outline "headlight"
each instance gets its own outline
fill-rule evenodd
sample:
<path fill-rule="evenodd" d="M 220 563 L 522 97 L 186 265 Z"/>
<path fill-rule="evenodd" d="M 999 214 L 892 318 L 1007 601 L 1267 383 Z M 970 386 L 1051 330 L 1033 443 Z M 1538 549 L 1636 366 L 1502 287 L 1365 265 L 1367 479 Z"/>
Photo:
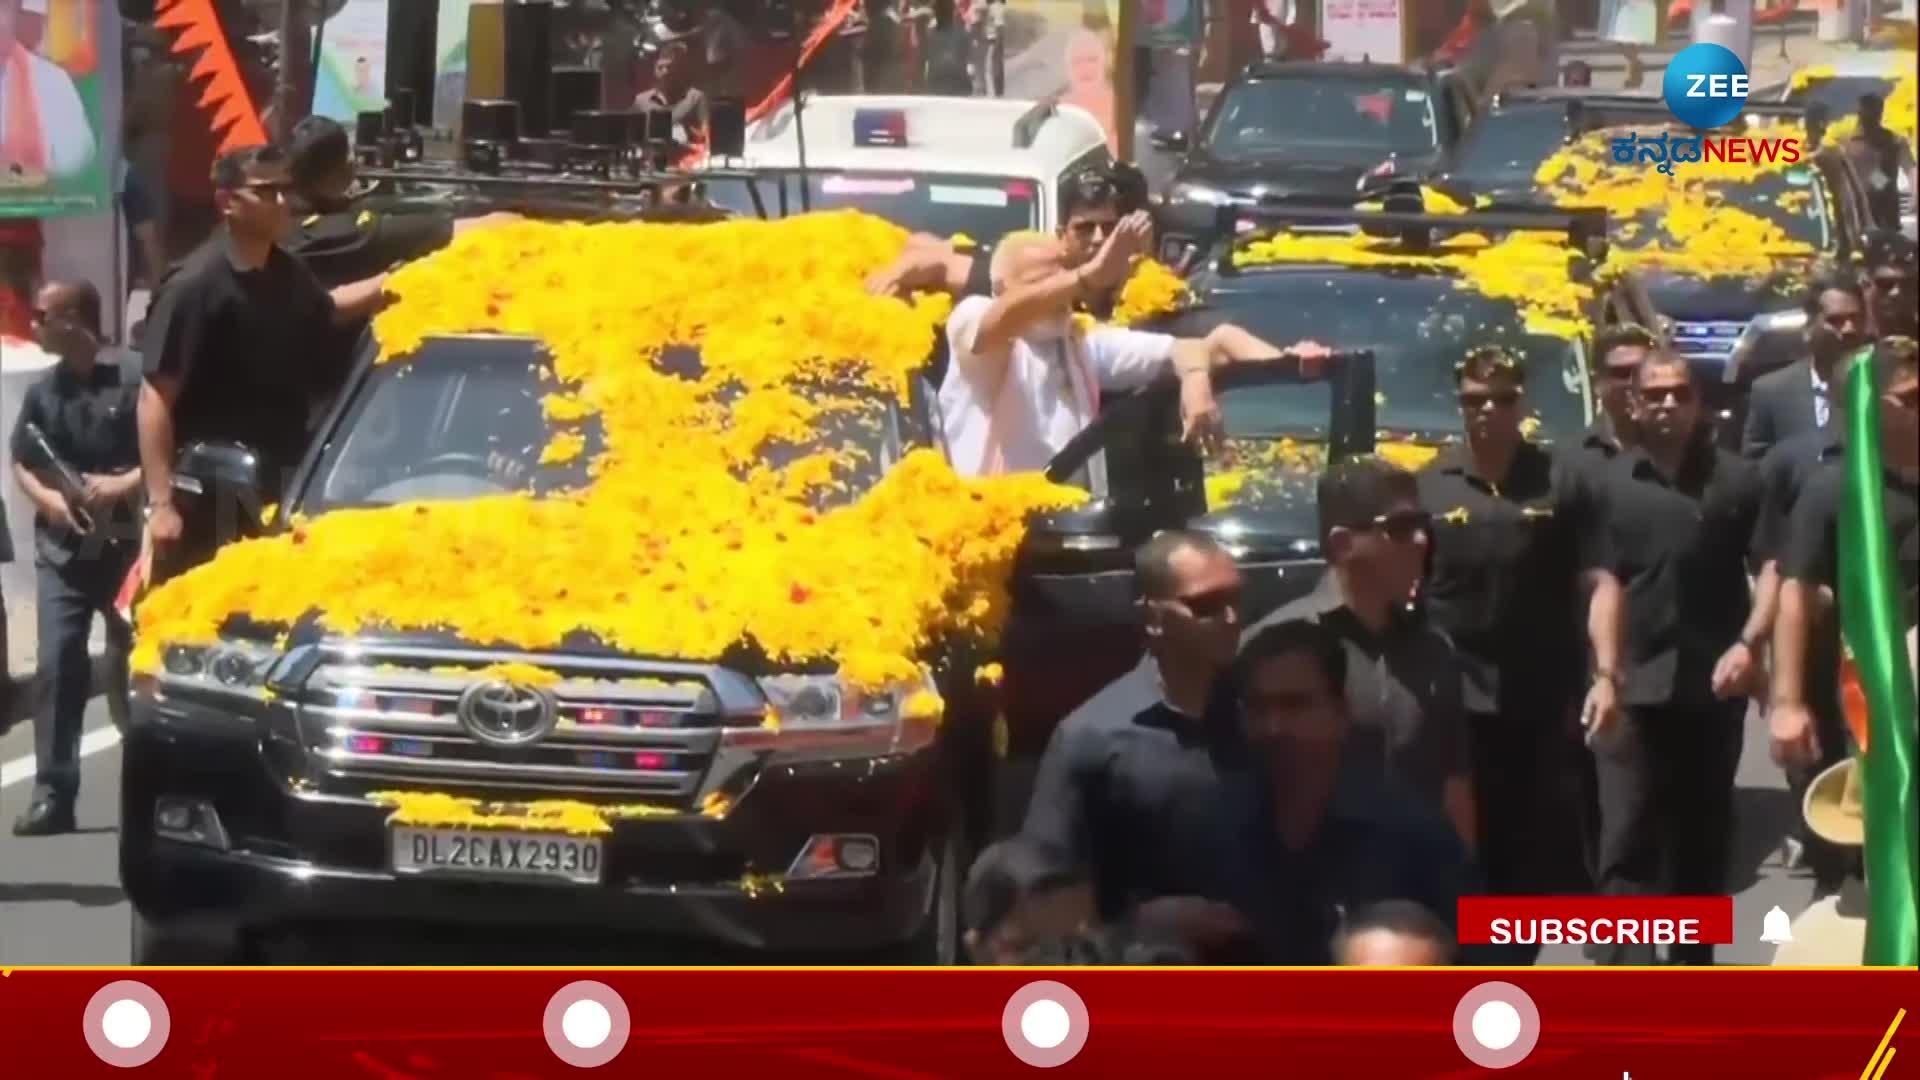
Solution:
<path fill-rule="evenodd" d="M 768 701 L 772 746 L 776 753 L 787 751 L 821 751 L 837 756 L 876 756 L 914 751 L 930 743 L 940 719 L 906 707 L 911 698 L 932 692 L 931 684 L 892 687 L 877 691 L 861 690 L 836 676 L 780 675 L 757 680 Z"/>
<path fill-rule="evenodd" d="M 1217 207 L 1229 205 L 1236 201 L 1232 195 L 1218 189 L 1195 183 L 1183 182 L 1173 186 L 1170 193 L 1170 199 L 1174 202 L 1188 202 Z"/>
<path fill-rule="evenodd" d="M 263 693 L 266 680 L 281 655 L 270 646 L 238 641 L 224 641 L 212 646 L 202 646 L 177 644 L 165 646 L 162 653 L 163 672 L 159 680 L 163 687 L 221 691 L 253 695 Z"/>

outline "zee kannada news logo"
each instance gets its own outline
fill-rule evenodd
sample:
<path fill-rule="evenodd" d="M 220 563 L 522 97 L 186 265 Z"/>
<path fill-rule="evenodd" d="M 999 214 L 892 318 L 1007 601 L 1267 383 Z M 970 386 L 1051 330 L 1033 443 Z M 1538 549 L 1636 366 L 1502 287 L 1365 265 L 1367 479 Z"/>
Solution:
<path fill-rule="evenodd" d="M 1632 134 L 1612 139 L 1612 159 L 1616 164 L 1655 163 L 1658 173 L 1673 176 L 1677 164 L 1709 161 L 1742 164 L 1798 164 L 1804 150 L 1800 138 L 1728 136 L 1706 134 L 1739 118 L 1751 91 L 1751 79 L 1739 57 L 1725 46 L 1700 42 L 1678 52 L 1667 66 L 1663 82 L 1664 101 L 1675 118 L 1695 130 L 1690 136 L 1666 132 L 1654 137 Z"/>

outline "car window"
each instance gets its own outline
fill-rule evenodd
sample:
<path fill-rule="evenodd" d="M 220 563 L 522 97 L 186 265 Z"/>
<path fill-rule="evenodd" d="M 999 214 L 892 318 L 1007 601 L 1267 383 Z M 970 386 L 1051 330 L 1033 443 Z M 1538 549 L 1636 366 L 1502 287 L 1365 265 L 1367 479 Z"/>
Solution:
<path fill-rule="evenodd" d="M 563 389 L 552 372 L 550 355 L 533 340 L 505 336 L 430 339 L 404 361 L 376 364 L 358 386 L 320 454 L 298 509 L 311 513 L 346 507 L 380 506 L 412 501 L 448 501 L 519 492 L 542 496 L 586 485 L 593 459 L 606 450 L 604 432 L 595 416 L 567 423 L 549 420 L 546 399 Z M 821 408 L 806 440 L 762 442 L 756 461 L 741 467 L 777 469 L 825 450 L 836 453 L 829 480 L 807 486 L 816 506 L 839 505 L 869 489 L 902 454 L 897 411 L 881 396 L 835 384 L 793 387 Z M 701 374 L 697 349 L 674 348 L 655 361 L 662 369 L 695 379 Z M 715 408 L 726 409 L 737 395 L 737 388 L 725 388 L 713 397 Z"/>
<path fill-rule="evenodd" d="M 1453 366 L 1470 347 L 1500 343 L 1523 354 L 1526 362 L 1526 409 L 1536 436 L 1546 441 L 1572 436 L 1586 426 L 1588 409 L 1582 345 L 1577 341 L 1527 332 L 1515 304 L 1456 287 L 1454 280 L 1437 275 L 1338 272 L 1304 269 L 1258 272 L 1258 277 L 1209 296 L 1207 309 L 1187 319 L 1232 322 L 1279 346 L 1310 339 L 1337 349 L 1373 349 L 1376 384 L 1376 424 L 1384 440 L 1410 439 L 1437 442 L 1460 437 L 1463 427 L 1454 392 Z M 1221 399 L 1230 438 L 1324 442 L 1332 392 L 1325 383 L 1296 387 L 1252 387 Z M 1203 331 L 1204 323 L 1177 327 L 1182 334 Z"/>
<path fill-rule="evenodd" d="M 1388 79 L 1281 77 L 1252 80 L 1231 86 L 1218 106 L 1205 138 L 1206 150 L 1223 161 L 1251 161 L 1289 155 L 1371 164 L 1392 155 L 1415 156 L 1432 152 L 1439 140 L 1436 104 L 1425 87 Z"/>
<path fill-rule="evenodd" d="M 1464 140 L 1449 175 L 1476 188 L 1486 190 L 1530 187 L 1540 165 L 1564 144 L 1568 129 L 1564 111 L 1558 107 L 1524 107 L 1498 110 L 1482 118 Z"/>

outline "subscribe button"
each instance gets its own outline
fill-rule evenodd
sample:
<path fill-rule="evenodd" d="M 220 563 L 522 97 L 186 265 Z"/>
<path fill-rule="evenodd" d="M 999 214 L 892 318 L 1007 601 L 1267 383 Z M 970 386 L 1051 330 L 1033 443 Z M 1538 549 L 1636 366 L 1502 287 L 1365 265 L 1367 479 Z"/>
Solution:
<path fill-rule="evenodd" d="M 1582 945 L 1641 944 L 1659 945 L 1694 944 L 1731 944 L 1734 940 L 1734 911 L 1732 897 L 1464 897 L 1458 901 L 1458 941 L 1464 944 Z"/>

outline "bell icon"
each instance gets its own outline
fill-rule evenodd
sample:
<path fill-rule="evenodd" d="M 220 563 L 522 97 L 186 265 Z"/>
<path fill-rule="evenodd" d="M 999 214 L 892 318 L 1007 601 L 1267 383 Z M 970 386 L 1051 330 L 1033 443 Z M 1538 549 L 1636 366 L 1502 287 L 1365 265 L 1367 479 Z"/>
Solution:
<path fill-rule="evenodd" d="M 1793 941 L 1790 917 L 1782 908 L 1776 905 L 1763 918 L 1763 930 L 1760 940 L 1764 943 L 1776 945 L 1788 944 Z"/>

